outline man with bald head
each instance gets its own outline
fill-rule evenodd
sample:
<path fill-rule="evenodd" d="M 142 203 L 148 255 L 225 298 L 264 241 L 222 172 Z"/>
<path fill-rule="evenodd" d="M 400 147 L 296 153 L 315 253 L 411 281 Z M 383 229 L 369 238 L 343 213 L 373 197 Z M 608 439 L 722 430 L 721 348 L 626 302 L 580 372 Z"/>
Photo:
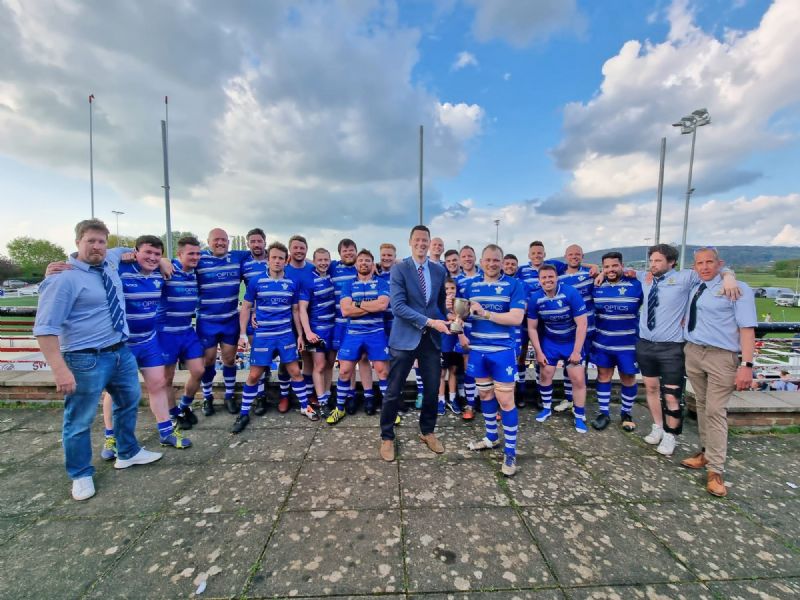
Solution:
<path fill-rule="evenodd" d="M 438 237 L 435 237 L 431 239 L 428 255 L 430 261 L 441 265 L 441 258 L 444 251 L 444 243 L 442 238 Z"/>

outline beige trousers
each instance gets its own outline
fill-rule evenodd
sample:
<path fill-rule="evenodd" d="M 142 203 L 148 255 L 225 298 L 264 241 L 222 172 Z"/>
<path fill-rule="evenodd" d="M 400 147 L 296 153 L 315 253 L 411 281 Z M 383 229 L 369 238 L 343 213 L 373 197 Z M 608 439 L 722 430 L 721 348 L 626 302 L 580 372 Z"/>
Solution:
<path fill-rule="evenodd" d="M 708 464 L 706 469 L 722 474 L 726 458 L 728 426 L 727 421 L 727 406 L 731 395 L 735 388 L 736 372 L 740 362 L 737 353 L 709 346 L 701 346 L 687 342 L 684 349 L 686 373 L 695 393 L 699 433 Z"/>

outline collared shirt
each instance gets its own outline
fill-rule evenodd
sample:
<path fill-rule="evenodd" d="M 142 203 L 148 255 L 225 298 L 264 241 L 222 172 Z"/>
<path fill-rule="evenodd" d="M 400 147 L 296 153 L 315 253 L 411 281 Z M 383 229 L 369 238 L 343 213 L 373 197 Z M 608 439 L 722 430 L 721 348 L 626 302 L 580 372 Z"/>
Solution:
<path fill-rule="evenodd" d="M 174 269 L 172 277 L 164 282 L 160 319 L 161 331 L 173 333 L 192 329 L 192 321 L 196 313 L 198 304 L 198 289 L 196 273 L 194 269 L 184 270 L 181 262 L 174 258 L 172 262 Z"/>
<path fill-rule="evenodd" d="M 385 280 L 372 277 L 365 281 L 358 279 L 344 283 L 341 299 L 349 298 L 354 302 L 377 300 L 381 297 L 389 298 L 389 286 Z M 346 334 L 370 334 L 384 331 L 384 311 L 376 313 L 368 313 L 361 316 L 348 318 Z"/>
<path fill-rule="evenodd" d="M 539 269 L 529 262 L 520 266 L 515 276 L 526 284 L 526 292 L 529 294 L 541 288 L 538 279 Z M 565 273 L 567 269 L 567 264 L 556 259 L 547 259 L 542 263 L 553 265 L 556 269 L 557 276 L 559 276 Z"/>
<path fill-rule="evenodd" d="M 247 286 L 244 299 L 255 306 L 256 327 L 254 335 L 259 338 L 277 337 L 293 333 L 293 306 L 299 302 L 299 285 L 284 275 L 280 279 L 275 279 L 267 275 L 252 278 Z"/>
<path fill-rule="evenodd" d="M 520 309 L 524 312 L 526 308 L 526 297 L 524 284 L 515 278 L 502 274 L 497 281 L 486 281 L 482 276 L 469 278 L 465 284 L 464 293 L 458 296 L 478 303 L 487 311 L 495 313 L 506 313 L 513 309 Z M 490 353 L 515 347 L 516 340 L 515 327 L 511 325 L 503 325 L 487 319 L 469 316 L 468 320 L 472 325 L 469 336 L 473 350 Z"/>
<path fill-rule="evenodd" d="M 328 273 L 321 275 L 315 268 L 312 272 L 312 281 L 310 289 L 300 289 L 299 294 L 299 300 L 304 300 L 309 302 L 308 308 L 309 322 L 312 330 L 317 334 L 334 329 L 336 312 L 334 286 Z"/>
<path fill-rule="evenodd" d="M 688 332 L 689 313 L 692 299 L 702 282 L 698 280 L 690 292 L 684 322 L 684 334 L 686 341 L 699 345 L 710 346 L 735 352 L 740 352 L 739 329 L 757 326 L 757 316 L 753 291 L 746 283 L 738 282 L 742 295 L 735 301 L 730 300 L 723 294 L 723 283 L 721 275 L 717 275 L 706 283 L 706 288 L 696 301 L 696 323 L 693 331 Z"/>
<path fill-rule="evenodd" d="M 614 283 L 605 280 L 600 286 L 593 286 L 593 297 L 596 321 L 596 327 L 592 343 L 593 347 L 609 352 L 619 352 L 634 351 L 638 334 L 639 311 L 643 301 L 643 295 L 641 283 L 636 279 L 623 277 L 618 281 Z"/>
<path fill-rule="evenodd" d="M 163 313 L 162 304 L 162 292 L 164 285 L 164 280 L 159 270 L 148 273 L 143 272 L 139 265 L 135 263 L 121 263 L 117 269 L 124 288 L 125 311 L 129 329 L 129 345 L 141 344 L 154 338 L 158 330 L 158 319 L 159 313 Z"/>
<path fill-rule="evenodd" d="M 427 303 L 430 300 L 431 290 L 431 277 L 430 270 L 429 261 L 426 257 L 421 264 L 412 256 L 412 260 L 415 266 L 417 273 L 419 272 L 419 268 L 422 267 L 423 271 L 423 275 L 426 287 L 425 292 L 425 299 Z"/>
<path fill-rule="evenodd" d="M 548 296 L 544 290 L 540 287 L 529 295 L 527 306 L 527 313 L 528 319 L 540 321 L 544 325 L 540 335 L 558 343 L 574 343 L 577 329 L 575 317 L 582 316 L 588 313 L 585 303 L 579 292 L 570 286 L 558 283 L 553 297 Z"/>
<path fill-rule="evenodd" d="M 355 264 L 348 265 L 338 260 L 332 261 L 328 272 L 334 287 L 336 315 L 336 323 L 340 325 L 345 325 L 348 321 L 341 313 L 340 302 L 342 290 L 345 282 L 354 280 L 357 276 L 357 272 Z"/>
<path fill-rule="evenodd" d="M 201 254 L 196 270 L 200 303 L 199 301 L 198 319 L 204 320 L 223 321 L 233 318 L 238 314 L 238 308 L 241 276 L 242 262 L 251 256 L 250 251 L 234 250 L 221 257 L 215 256 L 205 249 Z"/>
<path fill-rule="evenodd" d="M 40 287 L 40 295 L 33 333 L 37 336 L 55 335 L 59 337 L 60 347 L 62 352 L 91 348 L 104 348 L 126 340 L 129 334 L 127 322 L 122 333 L 115 331 L 112 325 L 110 312 L 101 273 L 90 269 L 91 266 L 73 255 L 66 261 L 75 268 L 46 278 Z M 105 260 L 102 267 L 115 284 L 122 308 L 124 308 L 122 283 L 116 270 Z"/>
<path fill-rule="evenodd" d="M 682 321 L 686 312 L 689 292 L 694 285 L 699 282 L 699 277 L 694 270 L 686 269 L 679 271 L 673 269 L 664 274 L 658 284 L 658 305 L 655 310 L 655 327 L 651 330 L 647 327 L 648 313 L 648 301 L 649 293 L 657 278 L 653 278 L 650 282 L 646 282 L 647 271 L 637 271 L 637 279 L 642 283 L 643 291 L 643 304 L 639 318 L 639 337 L 652 342 L 684 342 Z"/>
<path fill-rule="evenodd" d="M 578 272 L 573 273 L 565 272 L 558 276 L 558 281 L 563 284 L 568 285 L 572 287 L 579 292 L 585 303 L 587 310 L 587 334 L 595 331 L 593 291 L 594 287 L 594 278 L 589 275 L 589 268 L 580 265 Z"/>

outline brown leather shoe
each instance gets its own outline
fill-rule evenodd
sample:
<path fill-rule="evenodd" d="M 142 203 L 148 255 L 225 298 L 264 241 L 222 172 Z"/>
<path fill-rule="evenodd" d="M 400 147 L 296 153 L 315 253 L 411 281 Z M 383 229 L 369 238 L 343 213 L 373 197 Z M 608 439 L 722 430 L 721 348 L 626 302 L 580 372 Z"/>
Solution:
<path fill-rule="evenodd" d="M 393 440 L 382 440 L 380 448 L 380 455 L 383 460 L 387 462 L 393 462 L 395 459 L 395 449 Z"/>
<path fill-rule="evenodd" d="M 721 474 L 712 471 L 708 471 L 707 480 L 707 492 L 718 497 L 725 497 L 728 493 Z"/>
<path fill-rule="evenodd" d="M 278 410 L 280 413 L 284 413 L 288 412 L 290 406 L 289 397 L 284 396 L 279 399 Z"/>
<path fill-rule="evenodd" d="M 444 447 L 440 441 L 436 437 L 434 433 L 430 433 L 425 435 L 421 434 L 419 436 L 420 441 L 425 444 L 431 451 L 435 453 L 440 454 L 444 453 Z"/>
<path fill-rule="evenodd" d="M 705 467 L 708 463 L 708 461 L 705 457 L 704 452 L 701 451 L 689 458 L 684 459 L 679 463 L 684 467 L 690 469 L 701 469 Z"/>

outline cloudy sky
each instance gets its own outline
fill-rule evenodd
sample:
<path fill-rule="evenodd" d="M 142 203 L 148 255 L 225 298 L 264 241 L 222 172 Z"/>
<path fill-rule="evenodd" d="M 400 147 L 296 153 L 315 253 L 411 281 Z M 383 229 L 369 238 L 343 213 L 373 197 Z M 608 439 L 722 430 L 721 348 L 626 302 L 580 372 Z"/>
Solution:
<path fill-rule="evenodd" d="M 418 127 L 425 128 L 425 221 L 449 246 L 494 242 L 494 219 L 500 219 L 499 238 L 506 250 L 524 254 L 531 239 L 543 239 L 554 256 L 574 241 L 588 249 L 641 244 L 653 236 L 660 139 L 667 138 L 663 240 L 679 241 L 691 139 L 670 125 L 696 108 L 708 108 L 713 122 L 697 131 L 689 243 L 800 244 L 800 68 L 800 4 L 795 0 L 616 0 L 609 2 L 563 0 L 245 1 L 186 0 L 163 2 L 0 0 L 0 199 L 7 225 L 0 232 L 0 252 L 15 235 L 45 237 L 71 248 L 70 226 L 89 215 L 88 95 L 94 94 L 95 214 L 115 228 L 113 210 L 124 211 L 118 222 L 122 235 L 164 232 L 160 119 L 164 118 L 164 95 L 169 96 L 170 167 L 173 228 L 204 234 L 214 225 L 235 234 L 260 225 L 272 240 L 303 232 L 314 246 L 335 244 L 344 235 L 373 250 L 383 240 L 403 245 L 418 213 Z"/>

